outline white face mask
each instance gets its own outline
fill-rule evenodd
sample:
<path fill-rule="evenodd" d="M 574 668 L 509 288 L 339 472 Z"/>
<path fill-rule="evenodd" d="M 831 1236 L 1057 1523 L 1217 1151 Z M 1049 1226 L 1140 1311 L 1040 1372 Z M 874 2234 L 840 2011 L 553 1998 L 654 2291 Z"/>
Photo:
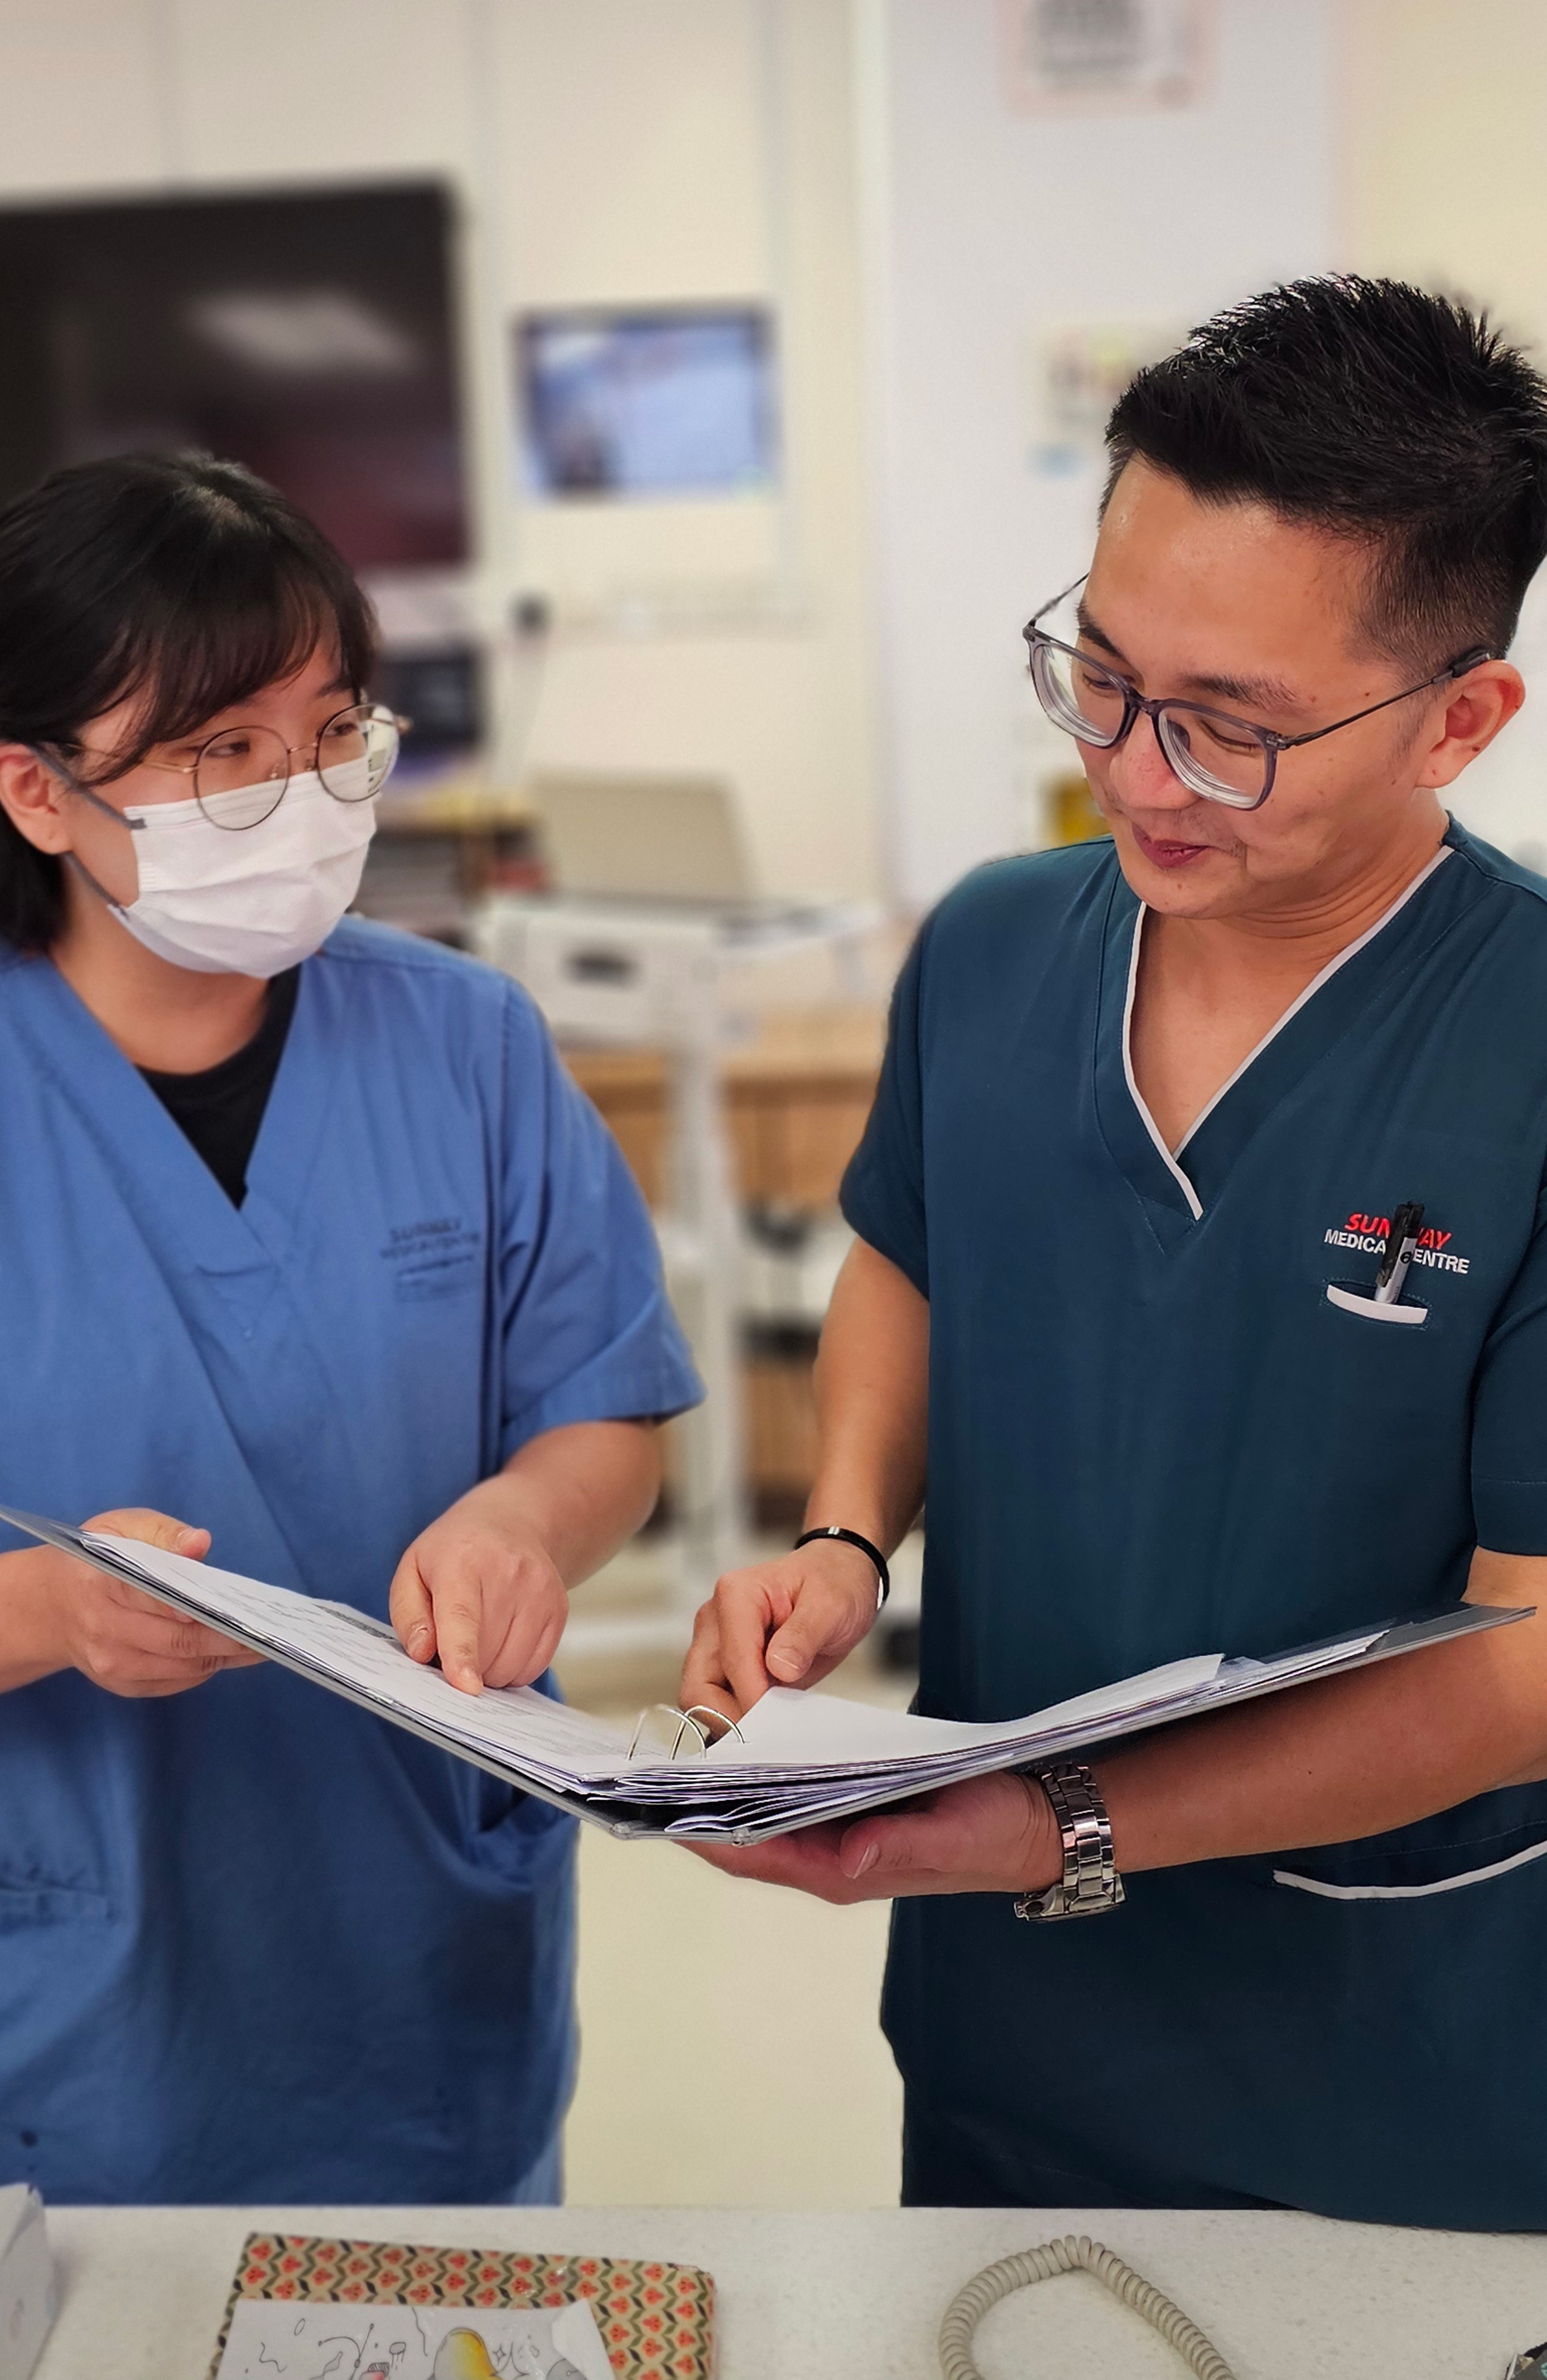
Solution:
<path fill-rule="evenodd" d="M 127 807 L 122 814 L 133 832 L 139 892 L 131 904 L 112 905 L 117 917 L 143 946 L 169 963 L 192 971 L 274 978 L 318 951 L 357 896 L 376 820 L 376 802 L 371 798 L 338 799 L 311 771 L 292 778 L 277 808 L 257 826 L 234 830 L 213 822 L 224 814 L 238 819 L 252 808 L 252 788 L 241 788 L 197 800 Z M 363 795 L 369 778 L 365 758 L 330 770 L 334 780 L 347 776 Z"/>

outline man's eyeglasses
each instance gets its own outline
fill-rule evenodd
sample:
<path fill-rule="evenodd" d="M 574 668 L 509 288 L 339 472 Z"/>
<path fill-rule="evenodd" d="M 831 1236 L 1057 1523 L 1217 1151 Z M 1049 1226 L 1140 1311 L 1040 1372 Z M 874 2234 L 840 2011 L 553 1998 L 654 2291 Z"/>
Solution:
<path fill-rule="evenodd" d="M 1121 674 L 1046 633 L 1038 624 L 1085 582 L 1082 577 L 1041 609 L 1021 632 L 1029 649 L 1032 679 L 1048 719 L 1080 741 L 1108 750 L 1122 743 L 1142 713 L 1150 720 L 1161 752 L 1179 782 L 1202 797 L 1242 811 L 1260 808 L 1273 789 L 1279 753 L 1317 741 L 1359 720 L 1462 675 L 1491 657 L 1488 647 L 1473 647 L 1429 679 L 1317 730 L 1289 737 L 1205 705 L 1178 699 L 1146 698 Z"/>

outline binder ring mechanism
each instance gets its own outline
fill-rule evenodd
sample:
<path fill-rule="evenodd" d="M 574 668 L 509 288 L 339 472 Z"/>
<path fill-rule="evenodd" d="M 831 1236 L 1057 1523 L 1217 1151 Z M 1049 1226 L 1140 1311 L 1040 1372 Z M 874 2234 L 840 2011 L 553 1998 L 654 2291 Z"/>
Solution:
<path fill-rule="evenodd" d="M 671 1741 L 665 1751 L 668 1761 L 676 1761 L 685 1743 L 689 1748 L 688 1756 L 703 1757 L 712 1743 L 729 1733 L 744 1745 L 744 1738 L 737 1722 L 707 1706 L 694 1706 L 684 1710 L 662 1702 L 647 1706 L 641 1713 L 630 1742 L 628 1757 L 632 1762 L 647 1738 L 653 1734 L 663 1740 L 670 1733 Z"/>

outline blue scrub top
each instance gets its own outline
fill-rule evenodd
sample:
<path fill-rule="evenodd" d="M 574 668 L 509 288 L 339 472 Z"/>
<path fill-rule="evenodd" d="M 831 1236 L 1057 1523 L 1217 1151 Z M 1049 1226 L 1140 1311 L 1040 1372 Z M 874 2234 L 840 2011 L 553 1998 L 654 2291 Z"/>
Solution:
<path fill-rule="evenodd" d="M 1453 826 L 1433 866 L 1288 1014 L 1169 1157 L 1137 1098 L 1126 1042 L 1142 914 L 1107 842 L 996 865 L 970 879 L 927 921 L 899 985 L 881 1091 L 842 1195 L 848 1220 L 930 1299 L 928 1520 L 920 1708 L 967 1719 L 1004 1718 L 1183 1654 L 1265 1652 L 1461 1596 L 1474 1548 L 1547 1553 L 1547 886 Z M 1285 2203 L 1335 2216 L 1462 2227 L 1547 2227 L 1547 2023 L 1537 1957 L 1547 1925 L 1547 1786 L 1494 1792 L 1400 1832 L 1338 1847 L 1136 1876 L 1125 1908 L 1099 1921 L 1038 1927 L 1015 1921 L 1009 1896 L 906 1900 L 896 1907 L 886 2019 L 922 2127 L 948 2123 L 1005 2200 L 1037 2201 L 1048 2171 L 1110 2176 L 1113 2194 L 1166 2204 Z M 1406 1199 L 1423 1201 L 1425 1237 L 1402 1296 L 1421 1319 L 1384 1322 L 1365 1308 L 1388 1217 Z"/>
<path fill-rule="evenodd" d="M 0 1500 L 69 1517 L 143 1504 L 210 1527 L 222 1565 L 383 1615 L 393 1570 L 414 1535 L 529 1439 L 562 1423 L 670 1414 L 700 1392 L 664 1294 L 650 1222 L 612 1139 L 561 1066 L 534 1007 L 514 984 L 447 951 L 350 920 L 302 970 L 296 1010 L 237 1210 L 148 1087 L 44 959 L 0 958 Z M 573 1824 L 559 1814 L 274 1666 L 228 1673 L 173 1699 L 117 1699 L 71 1670 L 0 1697 L 0 2176 L 75 2201 L 493 2201 L 549 2153 L 572 2082 Z"/>

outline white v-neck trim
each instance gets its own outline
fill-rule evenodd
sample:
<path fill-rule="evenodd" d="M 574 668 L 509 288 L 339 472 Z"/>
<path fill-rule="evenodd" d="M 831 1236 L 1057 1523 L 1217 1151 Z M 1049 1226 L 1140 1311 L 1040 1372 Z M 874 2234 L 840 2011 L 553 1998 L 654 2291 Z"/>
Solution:
<path fill-rule="evenodd" d="M 1135 1000 L 1143 921 L 1148 913 L 1146 905 L 1141 903 L 1136 912 L 1122 1023 L 1122 1052 L 1124 1074 L 1130 1095 L 1153 1143 L 1171 1175 L 1181 1188 L 1194 1220 L 1201 1219 L 1203 1209 L 1195 1188 L 1166 1143 L 1139 1089 L 1132 1065 L 1130 1026 Z"/>
<path fill-rule="evenodd" d="M 1178 1160 L 1213 1112 L 1276 1038 L 1314 996 L 1344 966 L 1377 937 L 1452 853 L 1453 846 L 1444 843 L 1385 911 L 1362 933 L 1327 963 L 1248 1053 L 1191 1123 L 1174 1154 L 1167 1147 L 1139 1089 L 1132 1066 L 1130 1031 L 1147 905 L 1141 903 L 1136 913 L 1122 1025 L 1124 1073 L 1130 1094 L 1152 1140 L 1168 1170 L 1182 1189 L 1194 1220 L 1202 1218 L 1203 1208 L 1194 1185 Z"/>

